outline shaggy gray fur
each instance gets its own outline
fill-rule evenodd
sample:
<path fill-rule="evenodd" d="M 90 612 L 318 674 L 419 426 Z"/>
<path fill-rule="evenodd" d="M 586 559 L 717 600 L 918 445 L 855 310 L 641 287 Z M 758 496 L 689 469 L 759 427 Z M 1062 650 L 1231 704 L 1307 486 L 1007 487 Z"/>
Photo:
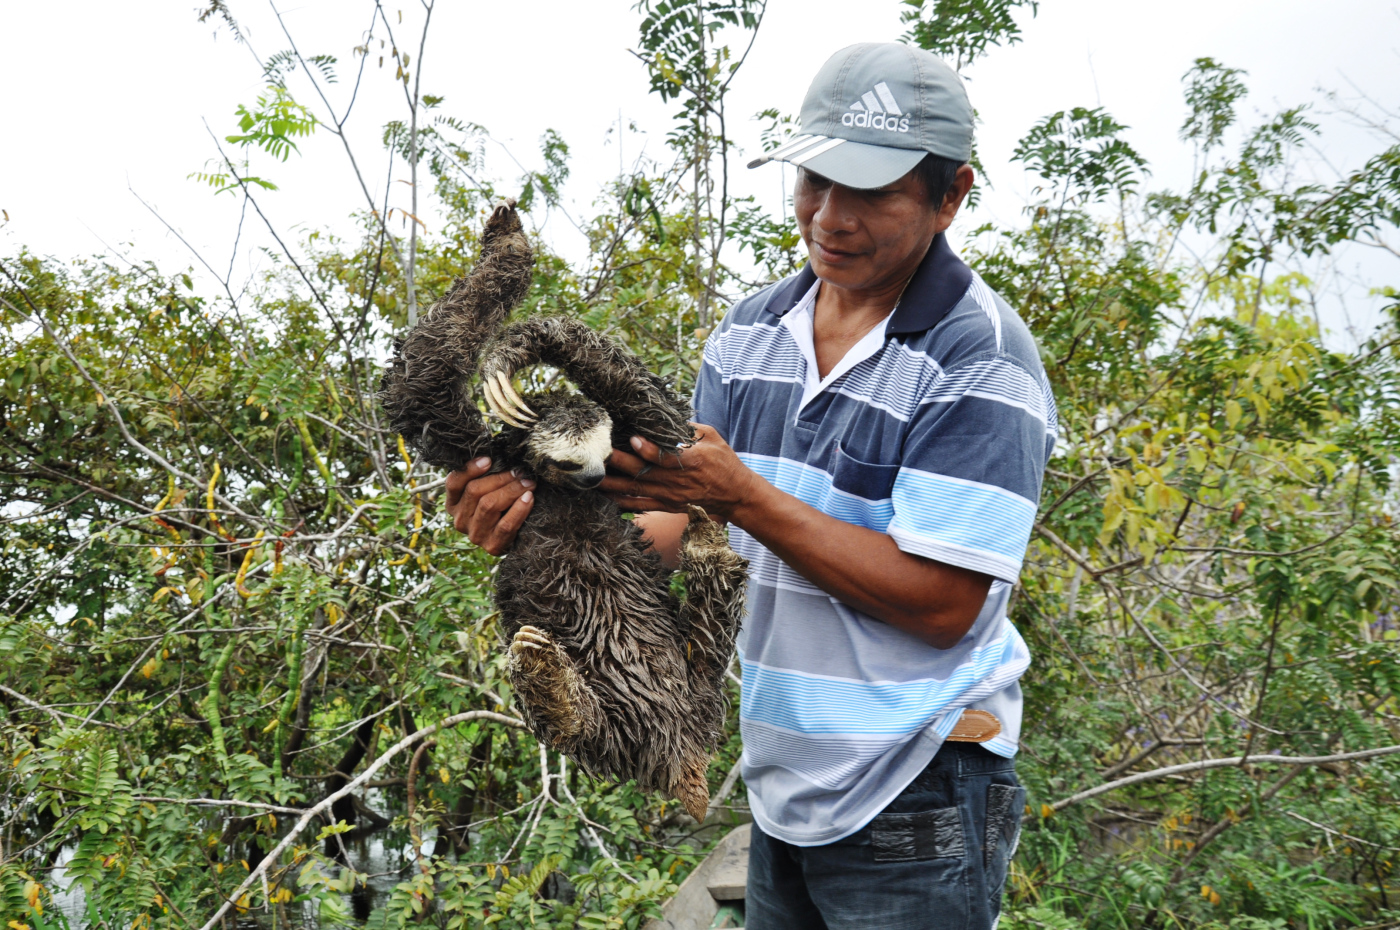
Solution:
<path fill-rule="evenodd" d="M 574 319 L 541 316 L 501 328 L 530 286 L 533 257 L 512 203 L 496 208 L 483 231 L 481 259 L 402 342 L 385 372 L 381 397 L 394 429 L 430 463 L 455 470 L 481 454 L 492 456 L 493 472 L 519 466 L 540 479 L 532 512 L 496 573 L 495 600 L 511 643 L 510 675 L 522 712 L 536 735 L 596 775 L 637 779 L 643 788 L 676 796 L 693 816 L 702 820 L 709 800 L 705 773 L 724 720 L 723 678 L 745 608 L 746 562 L 729 548 L 723 530 L 694 506 L 681 544 L 686 596 L 681 602 L 670 591 L 671 575 L 615 504 L 535 453 L 531 440 L 547 431 L 552 438 L 582 435 L 610 416 L 615 446 L 640 433 L 673 453 L 692 438 L 689 405 L 624 349 Z M 509 426 L 491 434 L 471 390 L 478 375 L 511 374 L 539 362 L 556 367 L 577 385 L 583 396 L 557 391 L 525 397 L 539 417 L 528 430 Z"/>

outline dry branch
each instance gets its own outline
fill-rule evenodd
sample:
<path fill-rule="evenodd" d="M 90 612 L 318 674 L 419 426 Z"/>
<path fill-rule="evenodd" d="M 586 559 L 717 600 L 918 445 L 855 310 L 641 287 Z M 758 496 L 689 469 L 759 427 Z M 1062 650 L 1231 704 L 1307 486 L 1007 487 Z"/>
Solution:
<path fill-rule="evenodd" d="M 1400 753 L 1400 744 L 1368 750 L 1322 756 L 1297 756 L 1259 755 L 1199 760 L 1165 767 L 1116 779 L 1075 794 L 1049 805 L 1051 811 L 1056 811 L 1085 800 L 1129 785 L 1166 778 L 1180 774 L 1211 769 L 1271 764 L 1302 766 L 1348 761 L 1357 761 Z"/>
<path fill-rule="evenodd" d="M 0 685 L 0 692 L 7 694 L 26 705 L 50 715 L 61 727 L 64 717 L 79 721 L 84 724 L 88 722 L 81 717 L 43 705 L 8 687 Z M 120 729 L 116 725 L 100 721 L 95 721 L 101 726 L 116 729 Z"/>

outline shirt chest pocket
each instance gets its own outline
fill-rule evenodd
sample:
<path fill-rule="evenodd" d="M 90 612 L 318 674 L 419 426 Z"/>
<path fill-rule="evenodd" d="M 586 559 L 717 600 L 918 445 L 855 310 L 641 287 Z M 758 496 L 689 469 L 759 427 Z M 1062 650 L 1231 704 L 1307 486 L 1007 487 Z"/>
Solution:
<path fill-rule="evenodd" d="M 851 523 L 884 532 L 893 516 L 892 490 L 900 468 L 898 464 L 879 464 L 866 462 L 851 455 L 838 443 L 833 447 L 829 467 L 832 485 L 823 510 L 830 515 Z"/>

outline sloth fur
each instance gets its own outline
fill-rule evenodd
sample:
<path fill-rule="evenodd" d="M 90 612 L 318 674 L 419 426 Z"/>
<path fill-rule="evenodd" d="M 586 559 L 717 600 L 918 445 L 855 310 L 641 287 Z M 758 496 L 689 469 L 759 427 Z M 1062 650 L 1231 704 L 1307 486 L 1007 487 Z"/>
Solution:
<path fill-rule="evenodd" d="M 722 529 L 693 506 L 680 550 L 686 597 L 671 594 L 671 573 L 610 499 L 595 491 L 611 448 L 639 434 L 674 452 L 693 438 L 689 406 L 627 351 L 573 318 L 537 317 L 503 326 L 529 289 L 534 259 L 512 201 L 495 208 L 482 233 L 480 260 L 401 342 L 384 375 L 381 398 L 394 428 L 430 464 L 456 470 L 480 455 L 490 455 L 493 472 L 516 468 L 538 479 L 532 511 L 496 572 L 495 599 L 510 645 L 509 674 L 521 709 L 534 734 L 596 775 L 636 779 L 643 788 L 676 796 L 695 819 L 703 819 L 708 803 L 706 771 L 724 719 L 723 681 L 745 607 L 746 561 L 730 550 Z M 513 374 L 533 364 L 553 365 L 578 386 L 579 394 L 558 390 L 519 397 L 509 385 Z M 508 424 L 494 434 L 487 428 L 473 391 L 480 382 L 489 406 Z"/>

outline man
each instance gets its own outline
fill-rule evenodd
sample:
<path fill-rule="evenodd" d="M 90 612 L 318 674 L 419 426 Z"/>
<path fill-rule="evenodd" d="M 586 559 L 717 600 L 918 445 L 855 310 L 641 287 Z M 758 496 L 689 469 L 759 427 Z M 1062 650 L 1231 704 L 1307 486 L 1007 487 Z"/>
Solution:
<path fill-rule="evenodd" d="M 749 613 L 741 636 L 743 771 L 754 819 L 746 918 L 748 928 L 930 927 L 986 930 L 994 925 L 1025 799 L 1012 770 L 1022 712 L 1019 685 L 1030 655 L 1004 613 L 1033 524 L 1044 465 L 1055 441 L 1055 409 L 1033 339 L 1018 316 L 954 255 L 943 236 L 970 188 L 973 114 L 961 82 L 943 61 L 897 43 L 845 48 L 822 66 L 800 112 L 803 135 L 752 165 L 778 159 L 800 167 L 793 208 L 811 260 L 803 271 L 736 304 L 707 341 L 695 397 L 697 442 L 674 459 L 639 437 L 614 454 L 602 489 L 633 511 L 663 560 L 675 565 L 688 502 L 729 523 L 731 544 L 751 561 Z M 504 553 L 530 509 L 532 481 L 508 474 L 484 477 L 484 460 L 448 479 L 448 504 L 459 528 L 492 553 Z"/>

